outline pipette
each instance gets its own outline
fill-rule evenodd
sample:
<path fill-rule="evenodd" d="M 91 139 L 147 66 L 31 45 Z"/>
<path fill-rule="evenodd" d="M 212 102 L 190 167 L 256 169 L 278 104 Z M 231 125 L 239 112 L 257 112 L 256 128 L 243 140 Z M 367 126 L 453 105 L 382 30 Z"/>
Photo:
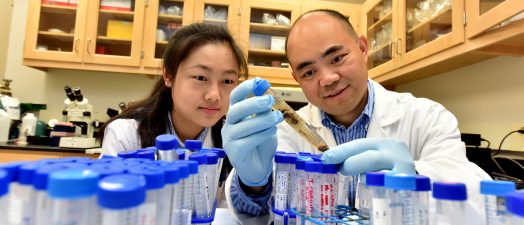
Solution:
<path fill-rule="evenodd" d="M 274 110 L 278 110 L 282 112 L 284 120 L 296 131 L 311 144 L 317 149 L 322 152 L 326 151 L 329 147 L 322 138 L 315 130 L 315 129 L 305 122 L 286 102 L 279 97 L 270 89 L 270 85 L 268 81 L 261 79 L 256 79 L 254 84 L 253 91 L 254 96 L 260 96 L 264 94 L 268 94 L 274 97 L 275 101 L 273 108 Z"/>

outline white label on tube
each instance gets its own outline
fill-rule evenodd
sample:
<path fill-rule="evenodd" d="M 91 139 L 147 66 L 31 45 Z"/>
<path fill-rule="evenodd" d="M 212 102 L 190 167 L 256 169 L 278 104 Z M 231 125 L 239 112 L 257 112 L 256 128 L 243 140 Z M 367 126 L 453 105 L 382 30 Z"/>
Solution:
<path fill-rule="evenodd" d="M 276 176 L 276 185 L 275 204 L 275 208 L 278 210 L 286 210 L 287 200 L 288 177 L 288 175 L 287 171 L 277 171 Z"/>
<path fill-rule="evenodd" d="M 391 217 L 391 213 L 389 209 L 389 203 L 390 203 L 389 199 L 385 199 L 373 198 L 372 201 L 372 221 L 373 225 L 390 225 Z"/>
<path fill-rule="evenodd" d="M 139 207 L 139 224 L 142 225 L 156 225 L 156 204 L 154 203 L 145 203 Z"/>

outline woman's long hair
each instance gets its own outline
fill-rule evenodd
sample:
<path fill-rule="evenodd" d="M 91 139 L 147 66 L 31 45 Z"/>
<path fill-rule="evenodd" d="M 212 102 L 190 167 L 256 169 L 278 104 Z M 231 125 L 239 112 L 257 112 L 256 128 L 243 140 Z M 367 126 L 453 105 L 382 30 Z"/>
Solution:
<path fill-rule="evenodd" d="M 210 43 L 224 43 L 228 44 L 233 52 L 240 70 L 239 76 L 243 76 L 247 74 L 247 64 L 242 52 L 226 28 L 218 25 L 199 23 L 195 23 L 179 28 L 170 39 L 163 54 L 163 73 L 171 78 L 171 80 L 175 80 L 177 69 L 181 62 L 187 58 L 191 51 L 203 45 Z M 122 118 L 129 119 L 134 119 L 139 122 L 138 133 L 143 148 L 155 145 L 155 140 L 158 135 L 166 133 L 168 121 L 168 114 L 173 108 L 173 101 L 171 95 L 171 88 L 165 86 L 163 78 L 160 78 L 154 87 L 150 96 L 145 99 L 135 103 L 126 108 L 121 114 L 112 118 L 108 121 L 100 128 L 99 139 L 102 143 L 104 135 L 105 127 L 114 120 Z M 212 127 L 211 132 L 214 147 L 222 147 L 222 140 L 220 134 L 223 121 L 221 119 Z"/>

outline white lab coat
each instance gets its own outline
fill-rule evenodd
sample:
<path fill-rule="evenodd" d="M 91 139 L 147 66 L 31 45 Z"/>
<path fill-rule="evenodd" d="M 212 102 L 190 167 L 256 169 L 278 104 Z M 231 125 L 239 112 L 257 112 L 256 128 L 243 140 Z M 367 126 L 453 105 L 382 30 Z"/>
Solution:
<path fill-rule="evenodd" d="M 379 84 L 372 81 L 375 93 L 375 105 L 368 129 L 367 137 L 388 137 L 403 140 L 408 146 L 415 162 L 416 171 L 420 174 L 430 177 L 432 181 L 440 181 L 445 180 L 462 182 L 466 184 L 468 193 L 467 216 L 468 225 L 482 224 L 483 214 L 483 203 L 479 189 L 481 180 L 491 180 L 488 174 L 476 165 L 468 161 L 465 152 L 465 144 L 461 141 L 456 118 L 441 105 L 428 99 L 416 98 L 408 93 L 399 93 L 388 91 Z M 286 123 L 279 123 L 278 128 L 278 150 L 290 152 L 301 151 L 305 152 L 320 153 Z M 321 123 L 320 109 L 310 104 L 297 111 L 324 139 L 330 147 L 337 145 L 332 131 Z M 226 196 L 231 211 L 239 221 L 251 221 L 243 224 L 252 224 L 252 219 L 248 215 L 240 214 L 232 206 L 229 189 L 231 177 L 226 184 Z M 266 224 L 269 217 L 265 216 L 258 219 L 259 224 Z"/>

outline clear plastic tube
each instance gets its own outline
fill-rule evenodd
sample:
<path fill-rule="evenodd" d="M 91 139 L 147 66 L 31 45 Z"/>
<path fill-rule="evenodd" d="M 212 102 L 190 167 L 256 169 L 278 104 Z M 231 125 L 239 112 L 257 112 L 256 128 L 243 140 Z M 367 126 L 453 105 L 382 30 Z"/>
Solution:
<path fill-rule="evenodd" d="M 306 176 L 306 203 L 305 201 L 306 207 L 305 212 L 306 216 L 312 216 L 320 214 L 320 180 L 322 168 L 322 162 L 306 162 L 305 166 Z"/>
<path fill-rule="evenodd" d="M 358 205 L 359 215 L 365 218 L 369 218 L 370 217 L 371 207 L 371 202 L 370 193 L 369 189 L 362 180 L 361 181 L 357 183 L 357 189 Z M 349 182 L 345 182 L 348 184 L 349 186 Z M 347 193 L 346 196 L 346 201 L 347 199 Z M 340 195 L 339 198 L 340 200 Z"/>
<path fill-rule="evenodd" d="M 21 184 L 18 189 L 16 194 L 21 201 L 22 211 L 22 224 L 29 225 L 35 224 L 34 223 L 34 219 L 35 207 L 34 203 L 35 197 L 35 192 L 32 186 L 31 185 L 27 185 Z"/>
<path fill-rule="evenodd" d="M 191 174 L 188 178 L 183 180 L 182 183 L 183 187 L 183 201 L 182 220 L 185 221 L 191 221 L 191 216 L 193 208 L 193 180 L 196 179 L 196 175 Z"/>
<path fill-rule="evenodd" d="M 430 191 L 418 191 L 413 193 L 415 194 L 413 195 L 414 199 L 414 224 L 417 225 L 429 225 L 429 197 Z"/>
<path fill-rule="evenodd" d="M 7 209 L 7 220 L 9 224 L 16 225 L 22 224 L 23 212 L 22 207 L 21 186 L 18 182 L 11 182 L 10 187 L 10 191 L 8 195 L 7 196 L 8 201 L 7 206 L 5 209 Z"/>
<path fill-rule="evenodd" d="M 276 163 L 275 188 L 275 201 L 274 205 L 275 209 L 283 211 L 284 210 L 286 210 L 287 206 L 287 200 L 289 176 L 289 164 L 285 163 Z M 277 157 L 279 156 L 274 156 Z"/>
<path fill-rule="evenodd" d="M 143 225 L 156 225 L 157 223 L 157 202 L 159 197 L 159 189 L 149 189 L 151 190 L 147 190 L 145 202 L 139 208 L 139 217 Z"/>
<path fill-rule="evenodd" d="M 197 178 L 193 180 L 193 187 L 195 188 L 194 201 L 194 208 L 196 217 L 200 219 L 207 218 L 210 216 L 211 212 L 209 202 L 210 202 L 208 193 L 209 193 L 208 173 L 211 172 L 207 165 L 199 165 L 199 173 L 195 177 Z"/>
<path fill-rule="evenodd" d="M 167 184 L 162 188 L 157 190 L 157 207 L 156 205 L 157 213 L 157 225 L 169 225 L 170 221 L 171 203 L 172 200 L 173 186 L 172 184 L 168 185 Z"/>
<path fill-rule="evenodd" d="M 442 225 L 463 225 L 468 223 L 464 220 L 465 210 L 465 201 L 460 201 L 440 200 L 436 200 L 435 224 Z"/>
<path fill-rule="evenodd" d="M 102 216 L 102 221 L 101 225 L 140 225 L 140 221 L 138 216 L 139 212 L 138 207 L 135 207 L 135 208 L 119 210 L 109 209 L 104 209 L 103 208 L 101 218 Z"/>
<path fill-rule="evenodd" d="M 487 225 L 505 225 L 507 220 L 506 202 L 505 197 L 501 196 L 491 195 L 485 195 L 484 197 L 485 203 L 486 215 L 486 219 Z"/>
<path fill-rule="evenodd" d="M 48 215 L 51 215 L 52 211 L 52 202 L 50 198 L 48 196 L 46 191 L 41 190 L 37 190 L 35 193 L 35 217 L 34 215 L 35 221 L 34 225 L 47 225 L 51 224 L 51 217 Z"/>
<path fill-rule="evenodd" d="M 305 208 L 306 184 L 306 173 L 303 169 L 300 169 L 296 170 L 296 184 L 293 186 L 297 189 L 294 195 L 295 196 L 293 201 L 296 206 L 297 211 L 300 212 L 305 212 Z"/>
<path fill-rule="evenodd" d="M 92 225 L 94 220 L 95 219 L 93 215 L 95 211 L 96 203 L 96 197 L 94 196 L 78 199 L 52 199 L 52 225 L 67 225 L 71 224 L 78 225 Z"/>
<path fill-rule="evenodd" d="M 390 200 L 387 196 L 386 190 L 384 187 L 374 186 L 368 186 L 371 196 L 371 224 L 378 225 L 390 225 L 391 217 L 391 213 L 389 209 Z"/>
<path fill-rule="evenodd" d="M 4 209 L 2 210 L 0 210 L 0 224 L 4 224 L 8 225 L 7 220 L 7 210 L 5 210 L 8 206 L 8 199 L 7 195 L 3 195 L 5 196 L 0 196 L 0 209 Z"/>
<path fill-rule="evenodd" d="M 387 191 L 390 202 L 389 207 L 391 211 L 391 217 L 392 219 L 391 224 L 413 225 L 413 191 L 403 190 L 396 190 L 388 189 Z"/>
<path fill-rule="evenodd" d="M 337 173 L 338 169 L 337 165 L 333 164 L 323 164 L 323 170 L 320 177 L 320 210 L 321 214 L 328 216 L 335 214 L 335 210 L 337 197 L 338 181 L 338 175 Z"/>
<path fill-rule="evenodd" d="M 172 204 L 171 221 L 171 225 L 187 224 L 187 220 L 185 224 L 182 216 L 182 209 L 183 203 L 182 196 L 183 192 L 181 180 L 179 182 L 174 185 L 172 199 Z"/>
<path fill-rule="evenodd" d="M 344 176 L 343 174 L 339 173 L 338 174 L 339 178 L 337 199 L 337 205 L 348 205 L 348 199 L 349 187 L 349 183 L 348 176 Z"/>

